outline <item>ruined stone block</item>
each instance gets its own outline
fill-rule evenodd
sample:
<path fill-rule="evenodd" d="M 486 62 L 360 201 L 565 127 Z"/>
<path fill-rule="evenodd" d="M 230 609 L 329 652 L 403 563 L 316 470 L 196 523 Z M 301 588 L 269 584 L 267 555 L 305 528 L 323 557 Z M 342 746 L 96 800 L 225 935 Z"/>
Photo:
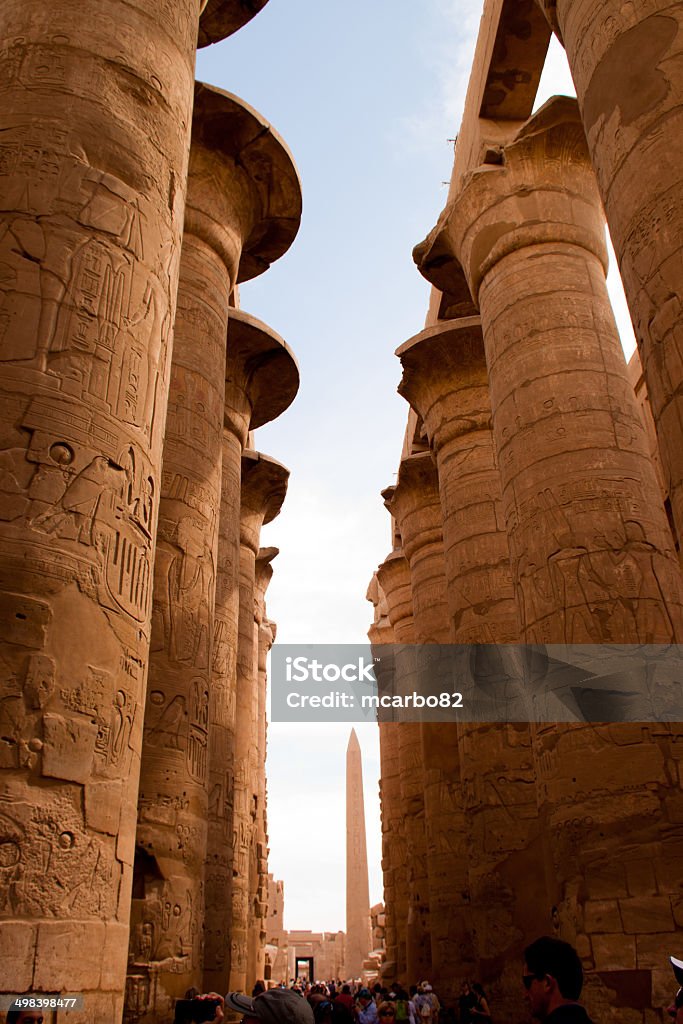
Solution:
<path fill-rule="evenodd" d="M 121 808 L 121 780 L 103 780 L 90 782 L 85 789 L 85 800 L 86 824 L 94 830 L 112 835 L 116 835 L 119 829 L 119 823 Z"/>
<path fill-rule="evenodd" d="M 6 978 L 11 978 L 16 992 L 31 990 L 33 974 L 36 934 L 36 926 L 25 922 L 13 921 L 10 926 L 0 930 L 0 964 L 2 964 L 2 973 Z"/>
<path fill-rule="evenodd" d="M 84 719 L 68 718 L 55 714 L 45 714 L 43 718 L 44 744 L 42 751 L 42 775 L 69 781 L 84 783 L 90 778 L 96 739 L 98 730 L 95 724 Z"/>
<path fill-rule="evenodd" d="M 625 933 L 645 933 L 674 931 L 675 927 L 670 900 L 666 897 L 641 897 L 618 900 Z"/>
<path fill-rule="evenodd" d="M 584 907 L 584 923 L 587 931 L 592 934 L 597 933 L 618 932 L 622 931 L 622 926 L 618 903 L 616 900 L 588 900 Z"/>
<path fill-rule="evenodd" d="M 105 924 L 100 921 L 65 921 L 61 922 L 41 922 L 38 929 L 33 987 L 40 991 L 61 991 L 64 985 L 65 963 L 64 957 L 67 949 L 69 961 L 69 986 L 71 991 L 80 992 L 98 988 L 100 982 L 105 934 Z"/>
<path fill-rule="evenodd" d="M 636 965 L 636 943 L 634 937 L 620 933 L 593 935 L 592 940 L 593 953 L 596 970 L 612 970 L 635 969 Z"/>

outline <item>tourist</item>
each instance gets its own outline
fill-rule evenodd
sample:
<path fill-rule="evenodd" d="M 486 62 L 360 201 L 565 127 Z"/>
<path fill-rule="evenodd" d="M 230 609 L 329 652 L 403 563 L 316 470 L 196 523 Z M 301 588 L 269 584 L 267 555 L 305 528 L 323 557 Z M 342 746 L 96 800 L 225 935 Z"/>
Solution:
<path fill-rule="evenodd" d="M 671 956 L 670 961 L 673 969 L 674 975 L 679 987 L 674 997 L 672 1004 L 667 1008 L 667 1012 L 672 1019 L 673 1024 L 683 1024 L 683 961 Z"/>
<path fill-rule="evenodd" d="M 546 1021 L 550 1024 L 592 1024 L 584 1007 L 578 1003 L 583 984 L 583 972 L 581 962 L 575 949 L 568 943 L 558 939 L 543 936 L 529 945 L 524 952 L 524 971 L 522 979 L 531 1016 L 537 1021 Z"/>
<path fill-rule="evenodd" d="M 378 1020 L 377 1005 L 372 998 L 370 991 L 366 988 L 361 988 L 358 993 L 355 1012 L 357 1021 L 361 1024 L 377 1024 Z"/>
<path fill-rule="evenodd" d="M 334 1002 L 343 1005 L 352 1014 L 354 1007 L 354 1001 L 349 984 L 343 984 L 340 991 L 337 995 Z"/>
<path fill-rule="evenodd" d="M 272 988 L 253 998 L 239 992 L 228 993 L 225 998 L 225 1007 L 241 1014 L 244 1024 L 315 1024 L 314 1013 L 307 1000 L 293 989 Z"/>
<path fill-rule="evenodd" d="M 200 994 L 196 988 L 192 988 L 187 991 L 185 995 L 185 999 L 176 1003 L 174 1019 L 185 1024 L 190 1024 L 195 1019 L 192 1015 L 188 1016 L 188 1002 L 197 1003 L 198 1011 L 201 1007 L 201 1003 L 207 1000 L 215 1001 L 217 1003 L 214 1016 L 210 1020 L 209 1024 L 220 1024 L 225 1020 L 223 1009 L 224 1001 L 222 996 L 214 992 L 204 994 Z M 206 1017 L 198 1013 L 196 1021 L 205 1021 Z"/>
<path fill-rule="evenodd" d="M 394 1024 L 396 1017 L 396 1010 L 395 1006 L 391 1001 L 386 1000 L 379 1003 L 377 1007 L 377 1012 L 379 1024 Z"/>
<path fill-rule="evenodd" d="M 472 991 L 476 999 L 475 1005 L 471 1007 L 470 1012 L 474 1024 L 491 1024 L 491 1014 L 488 1002 L 483 987 L 478 983 L 473 983 L 472 987 Z"/>
<path fill-rule="evenodd" d="M 408 994 L 402 986 L 397 983 L 394 987 L 396 1014 L 396 1018 L 397 1024 L 412 1024 L 412 1019 L 410 1015 L 411 1008 Z"/>
<path fill-rule="evenodd" d="M 461 994 L 458 1001 L 459 1013 L 459 1020 L 460 1024 L 471 1024 L 472 1019 L 471 1012 L 476 1005 L 477 1001 L 477 997 L 468 981 L 464 981 L 461 987 Z"/>
<path fill-rule="evenodd" d="M 47 1024 L 47 1019 L 44 1015 L 44 1011 L 37 1009 L 21 1009 L 19 1010 L 8 1010 L 6 1018 L 7 1024 Z"/>

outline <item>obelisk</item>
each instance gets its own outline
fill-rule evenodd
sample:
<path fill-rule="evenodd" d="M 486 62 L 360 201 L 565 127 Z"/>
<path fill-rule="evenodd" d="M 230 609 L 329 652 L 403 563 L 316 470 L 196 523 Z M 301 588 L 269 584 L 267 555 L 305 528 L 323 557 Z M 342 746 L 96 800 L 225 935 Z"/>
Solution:
<path fill-rule="evenodd" d="M 356 979 L 361 977 L 362 966 L 372 947 L 370 920 L 368 869 L 364 809 L 361 750 L 355 730 L 352 729 L 347 749 L 346 778 L 346 940 L 345 977 Z"/>

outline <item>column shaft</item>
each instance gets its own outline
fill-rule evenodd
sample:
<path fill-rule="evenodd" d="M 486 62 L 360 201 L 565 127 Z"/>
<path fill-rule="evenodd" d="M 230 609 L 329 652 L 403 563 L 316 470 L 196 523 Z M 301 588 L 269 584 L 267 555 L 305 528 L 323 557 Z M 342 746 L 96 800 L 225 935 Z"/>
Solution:
<path fill-rule="evenodd" d="M 119 1019 L 122 1011 L 141 740 L 150 627 L 150 593 L 179 248 L 182 226 L 199 0 L 119 2 L 11 0 L 1 6 L 0 27 L 5 44 L 0 89 L 3 111 L 2 168 L 0 175 L 0 340 L 3 480 L 0 513 L 3 642 L 13 710 L 1 747 L 12 810 L 5 829 L 21 877 L 3 906 L 9 935 L 3 940 L 3 986 L 10 991 L 84 991 L 90 1018 Z"/>
<path fill-rule="evenodd" d="M 545 0 L 567 51 L 589 147 L 620 268 L 636 334 L 658 436 L 663 468 L 678 536 L 683 536 L 683 263 L 682 255 L 683 215 L 680 200 L 683 182 L 683 13 L 679 3 L 663 0 L 623 3 L 613 0 Z"/>

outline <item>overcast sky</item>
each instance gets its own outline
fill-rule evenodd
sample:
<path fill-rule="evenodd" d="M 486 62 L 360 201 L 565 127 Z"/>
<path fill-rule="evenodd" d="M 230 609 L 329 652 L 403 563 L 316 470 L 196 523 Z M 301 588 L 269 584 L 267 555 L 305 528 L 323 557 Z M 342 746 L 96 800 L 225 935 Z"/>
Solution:
<path fill-rule="evenodd" d="M 289 145 L 302 176 L 304 212 L 300 232 L 290 251 L 263 276 L 241 287 L 241 307 L 270 324 L 292 347 L 300 363 L 302 383 L 296 402 L 280 419 L 256 432 L 258 449 L 284 462 L 291 470 L 288 496 L 280 517 L 264 530 L 262 543 L 280 547 L 267 600 L 269 616 L 278 624 L 278 640 L 287 643 L 363 643 L 373 613 L 364 596 L 373 571 L 390 551 L 389 517 L 378 493 L 395 480 L 408 406 L 395 392 L 402 372 L 393 350 L 424 327 L 430 288 L 415 269 L 410 251 L 433 227 L 444 203 L 482 6 L 480 0 L 271 0 L 252 22 L 229 39 L 198 54 L 197 78 L 237 94 L 269 120 Z M 268 766 L 270 870 L 285 883 L 285 927 L 333 931 L 345 928 L 345 760 L 348 726 L 270 725 Z M 379 755 L 376 726 L 356 725 L 364 762 L 371 903 L 382 900 L 378 793 Z M 554 45 L 536 104 L 556 93 L 574 93 L 562 49 Z M 618 317 L 628 351 L 634 346 L 620 296 Z"/>

